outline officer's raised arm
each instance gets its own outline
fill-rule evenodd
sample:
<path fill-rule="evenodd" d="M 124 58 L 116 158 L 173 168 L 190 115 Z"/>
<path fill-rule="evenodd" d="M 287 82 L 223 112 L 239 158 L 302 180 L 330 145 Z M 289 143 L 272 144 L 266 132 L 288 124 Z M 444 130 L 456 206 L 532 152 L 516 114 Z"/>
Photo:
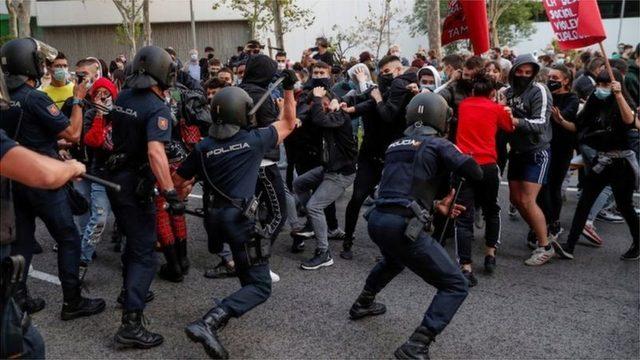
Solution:
<path fill-rule="evenodd" d="M 275 122 L 271 125 L 275 128 L 278 135 L 278 144 L 282 143 L 285 138 L 294 130 L 296 119 L 295 103 L 293 92 L 293 87 L 297 79 L 294 71 L 290 70 L 284 70 L 282 73 L 284 79 L 282 83 L 284 90 L 284 101 L 283 114 L 278 121 Z"/>

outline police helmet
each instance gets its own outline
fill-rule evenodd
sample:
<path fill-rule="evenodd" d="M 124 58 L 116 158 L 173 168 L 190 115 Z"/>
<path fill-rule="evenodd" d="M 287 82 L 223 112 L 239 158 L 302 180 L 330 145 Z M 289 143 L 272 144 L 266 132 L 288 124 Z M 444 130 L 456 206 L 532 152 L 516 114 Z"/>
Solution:
<path fill-rule="evenodd" d="M 145 89 L 158 84 L 161 89 L 166 89 L 174 85 L 177 70 L 177 66 L 168 53 L 162 48 L 155 46 L 147 46 L 140 49 L 136 54 L 132 62 L 131 68 L 131 72 L 126 81 L 128 87 L 136 89 Z"/>
<path fill-rule="evenodd" d="M 406 116 L 407 126 L 411 129 L 421 128 L 423 134 L 436 135 L 442 136 L 448 131 L 448 123 L 451 116 L 452 112 L 445 100 L 440 95 L 433 93 L 420 93 L 412 98 L 406 109 Z"/>
<path fill-rule="evenodd" d="M 39 82 L 41 77 L 45 74 L 46 68 L 46 61 L 53 61 L 59 52 L 54 48 L 33 38 L 20 38 L 14 39 L 4 44 L 0 49 L 0 65 L 5 76 L 6 85 L 10 89 L 17 88 L 30 78 Z"/>
<path fill-rule="evenodd" d="M 237 133 L 242 128 L 248 128 L 252 122 L 251 116 L 248 115 L 254 104 L 252 99 L 247 92 L 240 88 L 235 87 L 226 87 L 217 92 L 211 101 L 211 116 L 213 123 L 209 130 L 209 134 L 216 139 L 225 139 L 230 137 Z"/>

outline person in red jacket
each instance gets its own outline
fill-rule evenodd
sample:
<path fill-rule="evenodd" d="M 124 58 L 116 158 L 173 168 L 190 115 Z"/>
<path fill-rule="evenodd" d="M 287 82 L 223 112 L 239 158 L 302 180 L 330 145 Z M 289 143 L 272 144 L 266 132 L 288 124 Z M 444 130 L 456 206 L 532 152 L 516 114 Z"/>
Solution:
<path fill-rule="evenodd" d="M 495 254 L 500 237 L 500 208 L 497 201 L 500 181 L 500 172 L 497 165 L 496 136 L 499 129 L 509 132 L 513 131 L 510 109 L 491 100 L 496 96 L 495 83 L 491 78 L 484 74 L 480 74 L 474 78 L 472 96 L 462 101 L 458 110 L 458 125 L 456 141 L 460 151 L 471 156 L 482 168 L 484 175 L 482 179 L 477 181 L 465 181 L 462 185 L 459 195 L 458 202 L 466 207 L 466 211 L 455 220 L 455 236 L 457 243 L 457 252 L 463 274 L 469 281 L 469 286 L 475 286 L 477 282 L 472 270 L 472 241 L 474 237 L 474 217 L 475 207 L 479 206 L 482 210 L 486 225 L 485 231 L 486 249 L 484 266 L 486 272 L 493 273 L 496 265 Z"/>

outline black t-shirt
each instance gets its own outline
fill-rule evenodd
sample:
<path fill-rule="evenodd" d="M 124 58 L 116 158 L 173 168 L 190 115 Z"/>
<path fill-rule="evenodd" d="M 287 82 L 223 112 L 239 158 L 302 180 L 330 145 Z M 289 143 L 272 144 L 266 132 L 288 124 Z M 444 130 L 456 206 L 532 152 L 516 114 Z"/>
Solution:
<path fill-rule="evenodd" d="M 249 131 L 241 130 L 233 136 L 224 140 L 218 140 L 208 137 L 202 140 L 189 155 L 177 170 L 177 174 L 185 179 L 190 179 L 197 175 L 205 181 L 205 188 L 209 182 L 202 172 L 202 162 L 204 161 L 208 177 L 218 189 L 234 199 L 250 199 L 255 192 L 260 163 L 265 153 L 276 146 L 278 138 L 277 131 L 272 125 L 268 127 L 255 129 Z"/>
<path fill-rule="evenodd" d="M 114 105 L 112 117 L 114 154 L 127 154 L 127 167 L 136 168 L 148 162 L 147 151 L 147 143 L 153 141 L 168 143 L 171 139 L 171 114 L 170 109 L 163 100 L 149 90 L 139 90 L 127 89 L 120 94 Z"/>
<path fill-rule="evenodd" d="M 333 66 L 334 63 L 333 58 L 333 54 L 328 51 L 323 54 L 317 53 L 312 56 L 313 59 L 317 61 L 321 61 L 331 66 Z"/>
<path fill-rule="evenodd" d="M 69 119 L 62 113 L 51 99 L 43 92 L 37 90 L 25 84 L 10 92 L 11 103 L 9 109 L 0 111 L 0 128 L 6 131 L 7 135 L 15 138 L 18 143 L 34 151 L 53 157 L 57 157 L 58 145 L 57 146 L 58 134 L 70 125 Z M 15 136 L 18 130 L 17 138 Z"/>
<path fill-rule="evenodd" d="M 570 92 L 563 94 L 552 94 L 553 100 L 553 106 L 558 107 L 564 119 L 569 122 L 575 123 L 579 104 L 579 97 L 574 93 Z M 575 146 L 576 137 L 576 133 L 567 130 L 554 120 L 551 118 L 552 130 L 552 137 L 551 142 L 552 146 L 573 147 Z"/>
<path fill-rule="evenodd" d="M 588 99 L 583 109 L 577 118 L 576 123 L 579 143 L 584 144 L 598 151 L 607 152 L 605 151 L 625 150 L 630 149 L 629 136 L 629 132 L 633 127 L 633 125 L 624 123 L 617 103 L 613 94 L 604 100 L 600 100 L 593 93 Z"/>

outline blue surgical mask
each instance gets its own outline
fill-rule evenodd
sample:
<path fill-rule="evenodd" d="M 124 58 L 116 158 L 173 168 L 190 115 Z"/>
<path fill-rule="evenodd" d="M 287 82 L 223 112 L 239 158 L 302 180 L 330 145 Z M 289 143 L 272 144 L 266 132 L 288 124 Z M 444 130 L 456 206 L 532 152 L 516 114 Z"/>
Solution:
<path fill-rule="evenodd" d="M 448 79 L 447 75 L 444 71 L 440 73 L 441 80 L 443 83 L 447 81 Z"/>
<path fill-rule="evenodd" d="M 54 79 L 59 82 L 61 82 L 66 81 L 67 77 L 67 70 L 64 68 L 57 68 L 53 71 L 55 72 L 52 74 Z"/>
<path fill-rule="evenodd" d="M 604 100 L 608 98 L 611 94 L 611 91 L 612 90 L 599 87 L 597 87 L 594 93 L 597 98 L 601 100 Z"/>
<path fill-rule="evenodd" d="M 432 93 L 436 88 L 435 84 L 430 84 L 426 85 L 422 84 L 419 86 L 420 90 L 429 89 Z"/>

